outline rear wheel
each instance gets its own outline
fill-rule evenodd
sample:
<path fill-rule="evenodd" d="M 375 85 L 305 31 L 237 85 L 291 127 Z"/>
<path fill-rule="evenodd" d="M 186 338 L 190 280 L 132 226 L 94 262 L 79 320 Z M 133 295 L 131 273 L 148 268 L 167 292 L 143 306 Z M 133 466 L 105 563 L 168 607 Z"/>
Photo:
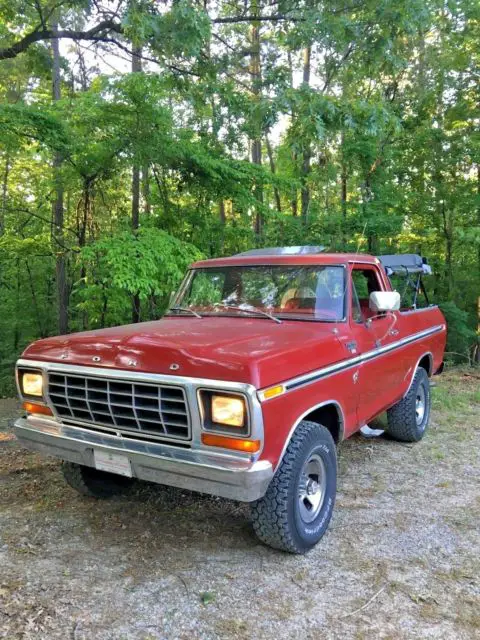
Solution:
<path fill-rule="evenodd" d="M 402 399 L 387 412 L 388 424 L 387 433 L 399 441 L 410 442 L 417 442 L 423 438 L 428 427 L 431 407 L 430 382 L 427 372 L 423 368 L 419 367 L 415 373 L 412 383 L 408 392 Z"/>
<path fill-rule="evenodd" d="M 62 469 L 64 477 L 69 485 L 83 495 L 98 498 L 109 498 L 115 495 L 123 493 L 129 489 L 133 482 L 132 478 L 122 476 L 98 470 L 94 468 L 66 461 L 62 462 Z"/>
<path fill-rule="evenodd" d="M 274 548 L 298 554 L 304 553 L 313 547 L 321 538 L 327 529 L 332 515 L 336 493 L 337 464 L 335 444 L 331 435 L 325 427 L 313 422 L 303 421 L 296 429 L 278 469 L 263 498 L 253 503 L 251 507 L 254 530 L 259 538 L 266 544 Z"/>

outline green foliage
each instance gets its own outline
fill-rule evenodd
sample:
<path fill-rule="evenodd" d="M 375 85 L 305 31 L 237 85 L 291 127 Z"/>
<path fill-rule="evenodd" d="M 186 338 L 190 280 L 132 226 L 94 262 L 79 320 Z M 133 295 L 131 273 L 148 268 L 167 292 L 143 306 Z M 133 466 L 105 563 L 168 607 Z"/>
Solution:
<path fill-rule="evenodd" d="M 108 322 L 119 312 L 123 318 L 130 310 L 128 301 L 131 295 L 136 294 L 144 301 L 153 297 L 157 302 L 157 314 L 161 315 L 172 292 L 179 285 L 189 264 L 202 256 L 193 245 L 182 241 L 158 229 L 148 227 L 140 229 L 136 235 L 126 231 L 94 242 L 82 250 L 79 259 L 79 264 L 86 275 L 76 285 L 76 296 L 78 300 L 78 309 L 86 313 L 92 326 Z M 110 307 L 113 303 L 115 311 L 112 318 Z"/>
<path fill-rule="evenodd" d="M 15 56 L 0 61 L 0 392 L 17 356 L 29 341 L 58 332 L 58 266 L 65 261 L 69 330 L 131 322 L 133 300 L 140 300 L 140 319 L 158 318 L 189 263 L 199 256 L 229 255 L 259 245 L 321 244 L 335 251 L 416 252 L 429 257 L 435 276 L 427 280 L 430 300 L 441 302 L 449 324 L 448 349 L 459 362 L 474 353 L 480 285 L 480 140 L 478 129 L 479 12 L 476 0 L 459 0 L 446 6 L 433 0 L 373 0 L 340 4 L 284 1 L 275 7 L 267 2 L 212 2 L 131 0 L 115 8 L 100 0 L 0 1 L 0 52 L 55 17 L 60 29 L 81 31 L 110 20 L 116 26 L 97 33 L 95 41 L 64 39 L 59 50 L 61 100 L 52 100 L 52 49 L 50 39 L 33 42 Z M 140 174 L 139 231 L 132 232 L 133 176 Z M 141 48 L 143 71 L 131 73 L 131 48 Z M 53 203 L 63 194 L 63 225 L 53 225 Z M 270 20 L 248 21 L 255 12 Z M 262 155 L 252 162 L 254 148 Z"/>
<path fill-rule="evenodd" d="M 59 119 L 38 107 L 21 104 L 10 104 L 4 105 L 0 104 L 0 145 L 5 149 L 17 149 L 19 144 L 24 145 L 29 144 L 34 141 L 47 146 L 53 150 L 65 152 L 68 147 L 69 140 L 63 124 Z"/>
<path fill-rule="evenodd" d="M 146 3 L 131 3 L 123 22 L 126 35 L 139 44 L 147 42 L 164 57 L 186 58 L 197 57 L 210 36 L 210 20 L 206 12 L 199 9 L 195 4 L 185 0 L 177 0 L 166 13 L 156 13 L 150 9 Z"/>
<path fill-rule="evenodd" d="M 452 301 L 441 303 L 440 307 L 446 318 L 448 328 L 446 352 L 446 358 L 451 361 L 471 364 L 472 350 L 472 344 L 477 343 L 477 337 L 475 332 L 469 326 L 469 320 L 468 313 L 460 309 Z"/>

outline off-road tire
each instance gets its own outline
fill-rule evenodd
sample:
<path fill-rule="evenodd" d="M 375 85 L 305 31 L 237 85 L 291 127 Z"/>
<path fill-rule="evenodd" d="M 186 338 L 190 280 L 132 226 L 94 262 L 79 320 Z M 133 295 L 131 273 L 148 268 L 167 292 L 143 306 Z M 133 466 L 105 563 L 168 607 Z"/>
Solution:
<path fill-rule="evenodd" d="M 252 503 L 251 508 L 253 527 L 256 534 L 261 541 L 273 548 L 297 554 L 302 554 L 308 551 L 321 539 L 328 527 L 332 514 L 336 496 L 337 466 L 336 447 L 330 432 L 323 426 L 313 422 L 304 421 L 299 424 L 294 433 L 278 468 L 270 484 L 264 497 Z M 325 489 L 323 502 L 315 519 L 307 524 L 302 519 L 299 503 L 300 484 L 304 466 L 313 455 L 321 458 L 325 473 Z"/>
<path fill-rule="evenodd" d="M 67 483 L 81 494 L 86 496 L 104 499 L 126 492 L 132 485 L 134 479 L 118 475 L 109 473 L 75 463 L 64 461 L 62 464 L 62 472 Z"/>
<path fill-rule="evenodd" d="M 427 373 L 424 368 L 419 367 L 415 373 L 412 383 L 408 392 L 401 400 L 387 411 L 387 416 L 388 424 L 387 433 L 393 438 L 399 441 L 406 442 L 418 442 L 423 438 L 427 430 L 429 421 L 431 404 L 430 385 L 430 381 Z M 424 391 L 425 405 L 424 413 L 421 422 L 417 424 L 416 403 L 422 387 Z"/>

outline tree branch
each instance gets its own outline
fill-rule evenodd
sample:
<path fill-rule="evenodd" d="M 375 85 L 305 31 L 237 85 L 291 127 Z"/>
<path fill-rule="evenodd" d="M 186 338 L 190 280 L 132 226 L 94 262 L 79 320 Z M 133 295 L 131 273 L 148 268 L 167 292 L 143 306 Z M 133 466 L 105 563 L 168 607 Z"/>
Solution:
<path fill-rule="evenodd" d="M 119 23 L 112 20 L 104 20 L 97 25 L 86 31 L 66 30 L 55 30 L 42 28 L 41 25 L 13 44 L 8 47 L 0 48 L 0 60 L 14 58 L 19 54 L 27 50 L 34 43 L 44 40 L 50 40 L 54 38 L 63 38 L 75 40 L 102 40 L 102 34 L 105 38 L 109 32 L 122 33 L 122 27 Z"/>
<path fill-rule="evenodd" d="M 137 56 L 140 59 L 160 65 L 162 64 L 171 71 L 176 73 L 190 75 L 196 77 L 200 77 L 199 74 L 187 69 L 183 69 L 175 65 L 164 62 L 163 63 L 157 59 L 146 56 L 142 53 Z M 116 38 L 102 37 L 96 37 L 91 39 L 98 43 L 109 43 L 113 44 L 123 51 L 129 54 L 129 56 L 133 55 L 133 49 L 115 39 Z"/>
<path fill-rule="evenodd" d="M 224 17 L 216 18 L 212 19 L 212 23 L 217 24 L 231 24 L 245 22 L 273 21 L 271 22 L 285 21 L 300 22 L 305 20 L 299 18 L 295 18 L 282 14 L 274 14 L 267 16 L 254 15 L 240 16 Z"/>
<path fill-rule="evenodd" d="M 102 21 L 97 25 L 86 31 L 70 30 L 54 30 L 46 28 L 47 22 L 55 8 L 46 15 L 42 13 L 38 0 L 34 0 L 40 17 L 40 23 L 35 29 L 7 47 L 0 48 L 0 60 L 15 58 L 19 54 L 25 51 L 33 44 L 40 41 L 65 38 L 77 41 L 82 40 L 100 40 L 107 37 L 109 32 L 123 33 L 123 28 L 120 22 L 113 19 L 118 17 L 118 8 L 111 17 Z M 289 21 L 293 23 L 305 22 L 306 18 L 278 13 L 268 15 L 244 15 L 212 18 L 212 24 L 232 24 L 249 22 L 276 22 Z M 363 2 L 358 5 L 348 6 L 328 12 L 332 14 L 346 12 L 363 6 Z M 56 6 L 61 6 L 62 2 Z"/>

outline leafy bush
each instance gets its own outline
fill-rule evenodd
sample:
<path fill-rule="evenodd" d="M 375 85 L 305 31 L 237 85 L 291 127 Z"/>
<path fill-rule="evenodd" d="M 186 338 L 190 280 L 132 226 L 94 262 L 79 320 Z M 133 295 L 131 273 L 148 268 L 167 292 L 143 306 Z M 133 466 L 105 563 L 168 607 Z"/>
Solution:
<path fill-rule="evenodd" d="M 77 309 L 88 315 L 88 326 L 104 326 L 128 321 L 131 311 L 131 295 L 138 295 L 142 302 L 152 297 L 156 302 L 156 317 L 162 314 L 173 290 L 179 285 L 189 264 L 202 257 L 199 250 L 191 244 L 182 241 L 159 229 L 148 227 L 139 230 L 137 234 L 126 231 L 94 242 L 82 251 L 80 260 L 85 276 L 76 284 Z"/>
<path fill-rule="evenodd" d="M 461 310 L 454 302 L 448 301 L 439 305 L 446 318 L 448 331 L 447 334 L 446 359 L 450 360 L 456 363 L 471 363 L 473 350 L 478 341 L 476 333 L 469 325 L 469 314 L 465 311 Z"/>

